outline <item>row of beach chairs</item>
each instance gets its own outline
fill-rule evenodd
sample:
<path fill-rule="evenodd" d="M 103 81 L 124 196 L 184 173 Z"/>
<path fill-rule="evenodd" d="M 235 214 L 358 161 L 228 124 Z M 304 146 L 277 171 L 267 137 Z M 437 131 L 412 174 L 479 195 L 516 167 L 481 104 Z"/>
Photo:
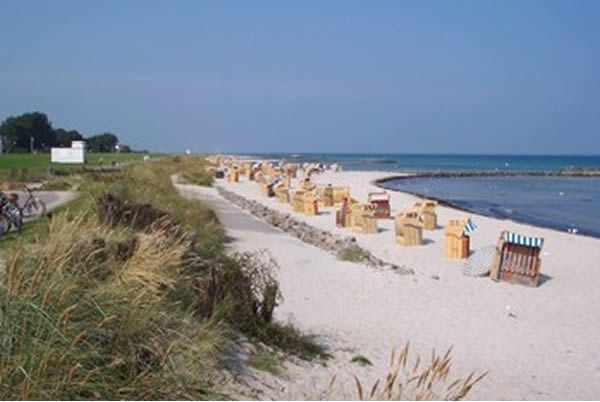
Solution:
<path fill-rule="evenodd" d="M 293 210 L 310 216 L 318 215 L 321 208 L 335 207 L 335 220 L 338 227 L 351 228 L 354 232 L 366 234 L 377 233 L 377 219 L 391 219 L 390 197 L 386 192 L 370 193 L 367 202 L 360 202 L 351 197 L 349 186 L 333 186 L 317 187 L 310 180 L 310 175 L 305 175 L 297 188 L 292 188 L 292 178 L 297 177 L 298 165 L 287 164 L 277 169 L 268 164 L 263 164 L 258 167 L 249 164 L 229 166 L 227 176 L 229 182 L 238 182 L 240 173 L 257 182 L 264 197 L 276 197 L 280 202 L 290 204 Z M 538 285 L 541 265 L 540 255 L 543 242 L 542 238 L 527 237 L 504 231 L 499 237 L 490 271 L 491 278 L 496 281 L 505 281 L 534 287 Z M 422 200 L 415 203 L 411 209 L 399 212 L 395 217 L 395 239 L 397 244 L 403 246 L 415 246 L 423 244 L 423 230 L 434 230 L 438 228 L 436 210 L 437 202 L 432 200 Z M 470 234 L 475 229 L 471 219 L 463 217 L 449 220 L 444 228 L 444 257 L 452 259 L 467 259 L 470 255 Z"/>

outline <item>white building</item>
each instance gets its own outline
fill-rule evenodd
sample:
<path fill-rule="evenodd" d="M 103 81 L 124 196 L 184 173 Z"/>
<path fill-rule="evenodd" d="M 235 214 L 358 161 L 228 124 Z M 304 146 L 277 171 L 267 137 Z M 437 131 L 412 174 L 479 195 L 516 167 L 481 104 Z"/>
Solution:
<path fill-rule="evenodd" d="M 86 163 L 87 157 L 86 145 L 84 141 L 72 141 L 71 148 L 61 148 L 55 147 L 51 148 L 51 163 L 66 163 L 81 164 Z"/>

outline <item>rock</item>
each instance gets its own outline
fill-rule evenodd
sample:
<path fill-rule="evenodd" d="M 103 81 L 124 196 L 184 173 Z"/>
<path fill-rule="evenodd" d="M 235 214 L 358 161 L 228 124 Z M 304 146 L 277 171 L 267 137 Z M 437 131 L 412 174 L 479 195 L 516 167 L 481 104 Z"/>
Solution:
<path fill-rule="evenodd" d="M 273 226 L 278 227 L 287 233 L 300 239 L 305 242 L 330 252 L 336 254 L 341 250 L 349 247 L 356 246 L 357 242 L 355 236 L 343 237 L 339 236 L 306 223 L 298 220 L 288 213 L 281 213 L 253 200 L 248 200 L 217 185 L 216 190 L 221 196 L 236 205 Z M 368 253 L 368 257 L 363 262 L 370 266 L 379 267 L 388 267 L 398 273 L 403 275 L 414 274 L 414 271 L 403 266 L 398 266 L 394 264 L 390 264 Z"/>

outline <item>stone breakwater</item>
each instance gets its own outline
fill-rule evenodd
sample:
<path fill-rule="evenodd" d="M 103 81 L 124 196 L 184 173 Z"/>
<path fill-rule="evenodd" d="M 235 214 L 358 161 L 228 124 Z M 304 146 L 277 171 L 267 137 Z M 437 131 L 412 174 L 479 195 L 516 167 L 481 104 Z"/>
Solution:
<path fill-rule="evenodd" d="M 317 228 L 311 225 L 296 219 L 289 214 L 280 212 L 265 206 L 260 203 L 246 198 L 224 189 L 219 186 L 215 186 L 216 190 L 222 197 L 267 223 L 299 239 L 304 242 L 320 248 L 337 256 L 342 250 L 352 247 L 360 247 L 357 243 L 356 238 L 352 236 L 342 236 L 334 234 L 328 231 Z M 415 273 L 412 269 L 387 262 L 375 256 L 367 250 L 361 249 L 364 253 L 365 257 L 361 262 L 374 267 L 389 268 L 398 273 L 405 275 Z"/>
<path fill-rule="evenodd" d="M 401 174 L 392 174 L 384 178 L 376 180 L 374 184 L 382 186 L 389 181 L 401 179 L 428 178 L 450 178 L 473 177 L 516 177 L 520 176 L 539 177 L 600 177 L 600 169 L 586 169 L 574 168 L 572 169 L 566 169 L 550 171 L 492 171 L 488 170 L 474 171 L 408 171 Z"/>

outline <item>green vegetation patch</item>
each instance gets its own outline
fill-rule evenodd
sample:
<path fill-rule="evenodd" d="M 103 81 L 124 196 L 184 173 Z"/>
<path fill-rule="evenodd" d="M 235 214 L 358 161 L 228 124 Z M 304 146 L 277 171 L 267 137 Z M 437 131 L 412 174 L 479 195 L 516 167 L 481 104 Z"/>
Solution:
<path fill-rule="evenodd" d="M 360 262 L 365 260 L 369 257 L 369 253 L 364 249 L 356 245 L 353 245 L 340 250 L 338 253 L 338 258 L 343 261 Z"/>
<path fill-rule="evenodd" d="M 355 356 L 351 359 L 351 363 L 354 363 L 360 366 L 370 366 L 373 364 L 372 363 L 369 359 L 362 355 L 356 355 L 358 356 Z"/>
<path fill-rule="evenodd" d="M 274 375 L 278 375 L 280 371 L 280 365 L 281 363 L 278 357 L 272 352 L 265 351 L 263 350 L 254 355 L 250 357 L 248 361 L 248 365 L 258 370 L 264 371 Z"/>

